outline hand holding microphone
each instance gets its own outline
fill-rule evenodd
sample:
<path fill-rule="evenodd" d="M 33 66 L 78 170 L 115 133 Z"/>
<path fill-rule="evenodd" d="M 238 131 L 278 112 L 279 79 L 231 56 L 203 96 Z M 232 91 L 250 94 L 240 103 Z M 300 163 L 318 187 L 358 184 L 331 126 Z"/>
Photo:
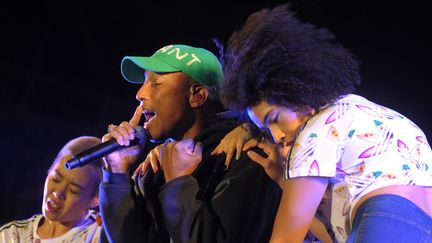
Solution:
<path fill-rule="evenodd" d="M 118 126 L 112 126 L 108 134 L 105 134 L 102 139 L 103 143 L 76 156 L 65 164 L 67 169 L 71 169 L 82 166 L 94 160 L 105 156 L 105 165 L 108 170 L 115 173 L 127 173 L 128 167 L 136 161 L 141 150 L 140 146 L 132 146 L 135 145 L 143 145 L 147 140 L 147 133 L 142 127 L 138 126 L 142 113 L 142 107 L 138 105 L 132 118 L 129 122 L 124 121 Z"/>

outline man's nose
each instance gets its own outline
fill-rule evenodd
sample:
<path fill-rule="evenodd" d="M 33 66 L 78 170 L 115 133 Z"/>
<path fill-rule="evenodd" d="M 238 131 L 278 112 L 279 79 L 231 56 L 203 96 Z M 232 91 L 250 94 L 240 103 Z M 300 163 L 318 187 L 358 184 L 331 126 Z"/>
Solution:
<path fill-rule="evenodd" d="M 149 82 L 144 82 L 141 86 L 139 90 L 138 90 L 136 95 L 136 99 L 141 102 L 149 99 L 149 93 L 150 95 L 149 88 Z"/>

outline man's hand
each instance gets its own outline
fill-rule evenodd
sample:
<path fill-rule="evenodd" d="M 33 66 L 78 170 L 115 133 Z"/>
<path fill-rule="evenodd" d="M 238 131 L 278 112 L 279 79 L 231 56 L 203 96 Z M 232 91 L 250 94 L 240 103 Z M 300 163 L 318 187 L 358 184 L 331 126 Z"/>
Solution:
<path fill-rule="evenodd" d="M 200 163 L 202 159 L 202 146 L 200 143 L 196 143 L 196 145 L 192 139 L 185 139 L 178 142 L 167 143 L 163 144 L 161 152 L 161 166 L 165 177 L 166 183 L 176 178 L 186 175 L 191 175 L 196 169 Z"/>
<path fill-rule="evenodd" d="M 108 170 L 114 173 L 126 173 L 130 165 L 134 163 L 137 159 L 142 149 L 139 145 L 135 145 L 137 146 L 126 147 L 110 154 L 104 157 L 105 165 Z M 118 126 L 113 126 L 110 130 L 108 134 L 106 134 L 102 137 L 102 141 L 104 142 L 110 139 L 115 139 L 118 144 L 125 146 L 129 146 L 131 140 L 135 139 L 135 133 L 134 129 L 139 123 L 142 113 L 142 107 L 138 105 L 133 116 L 129 122 L 125 121 Z"/>

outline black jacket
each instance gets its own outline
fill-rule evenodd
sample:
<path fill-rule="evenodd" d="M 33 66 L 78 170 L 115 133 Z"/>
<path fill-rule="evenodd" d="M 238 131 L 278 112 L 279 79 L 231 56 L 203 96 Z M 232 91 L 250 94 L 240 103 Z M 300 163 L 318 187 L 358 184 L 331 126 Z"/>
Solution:
<path fill-rule="evenodd" d="M 263 243 L 269 241 L 281 194 L 281 190 L 277 184 L 269 178 L 261 166 L 248 158 L 247 154 L 242 154 L 241 159 L 237 161 L 233 160 L 228 171 L 224 169 L 225 155 L 215 156 L 210 155 L 211 151 L 219 144 L 222 138 L 239 123 L 225 120 L 201 133 L 195 140 L 203 143 L 203 159 L 199 166 L 192 176 L 185 176 L 177 178 L 165 184 L 162 170 L 155 175 L 151 170 L 142 178 L 136 178 L 135 187 L 127 174 L 111 174 L 104 170 L 104 179 L 100 187 L 100 205 L 104 226 L 101 241 L 122 242 L 170 242 L 170 238 L 175 242 L 198 242 L 203 243 L 220 242 L 251 243 L 256 242 Z M 262 151 L 255 150 L 263 155 Z"/>

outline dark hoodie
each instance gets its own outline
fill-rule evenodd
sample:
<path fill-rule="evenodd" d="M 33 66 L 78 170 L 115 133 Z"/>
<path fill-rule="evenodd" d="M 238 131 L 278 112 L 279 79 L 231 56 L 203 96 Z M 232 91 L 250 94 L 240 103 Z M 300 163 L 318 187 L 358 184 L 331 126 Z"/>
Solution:
<path fill-rule="evenodd" d="M 262 243 L 269 241 L 282 190 L 274 181 L 269 178 L 261 166 L 248 158 L 247 154 L 242 154 L 241 159 L 232 161 L 229 170 L 224 170 L 225 155 L 211 156 L 211 152 L 220 142 L 225 135 L 239 124 L 232 120 L 224 120 L 204 131 L 193 140 L 203 143 L 202 161 L 193 175 L 179 177 L 165 184 L 163 171 L 153 174 L 151 169 L 142 177 L 131 180 L 129 174 L 115 174 L 104 171 L 104 177 L 100 189 L 100 207 L 103 219 L 104 227 L 101 238 L 102 242 L 138 242 L 170 242 L 170 238 L 176 243 L 190 242 L 205 243 L 220 242 L 251 243 L 255 242 Z M 262 150 L 255 150 L 263 155 Z"/>

